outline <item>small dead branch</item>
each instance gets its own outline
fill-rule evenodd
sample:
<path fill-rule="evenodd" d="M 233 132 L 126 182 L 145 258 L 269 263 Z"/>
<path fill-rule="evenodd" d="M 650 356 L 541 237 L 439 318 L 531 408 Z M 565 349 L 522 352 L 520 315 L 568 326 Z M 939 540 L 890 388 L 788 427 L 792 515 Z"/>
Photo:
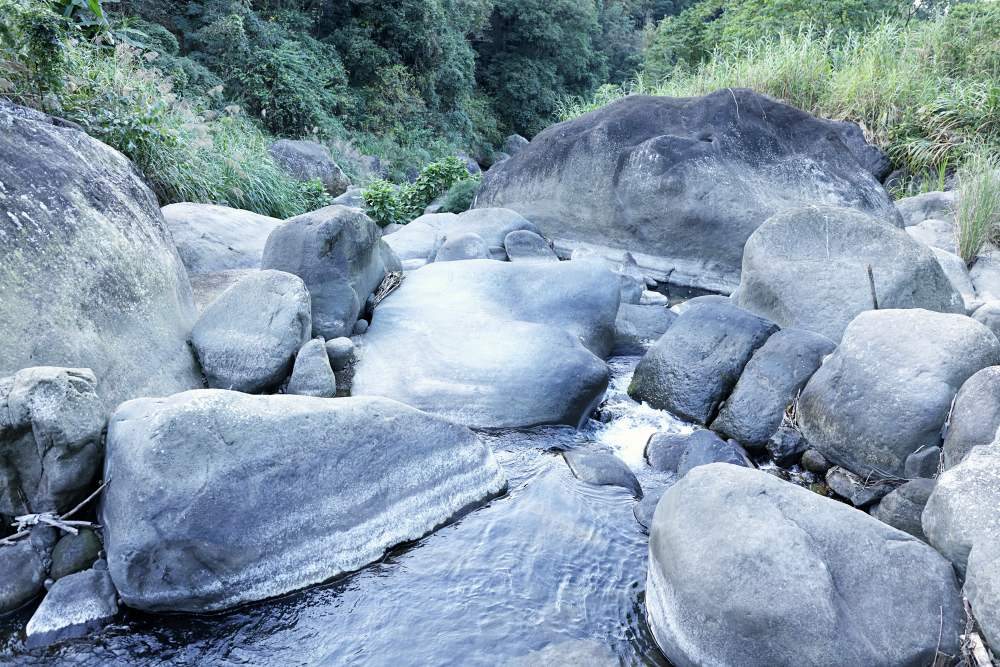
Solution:
<path fill-rule="evenodd" d="M 372 309 L 376 308 L 379 304 L 400 286 L 404 278 L 403 272 L 389 272 L 375 291 L 373 296 Z"/>
<path fill-rule="evenodd" d="M 14 534 L 0 540 L 0 546 L 11 545 L 16 541 L 29 535 L 32 528 L 40 524 L 50 525 L 66 532 L 76 535 L 81 527 L 98 528 L 94 522 L 70 520 L 70 518 L 100 494 L 111 480 L 107 479 L 98 488 L 79 504 L 67 512 L 59 516 L 51 512 L 28 514 L 16 517 L 12 525 L 18 530 Z"/>
<path fill-rule="evenodd" d="M 962 658 L 962 664 L 968 667 L 993 667 L 997 664 L 992 659 L 990 653 L 977 629 L 969 600 L 963 597 L 963 603 L 967 618 L 964 633 L 960 637 L 960 650 Z"/>
<path fill-rule="evenodd" d="M 872 301 L 874 310 L 878 310 L 879 308 L 877 297 L 872 265 L 868 263 L 867 268 L 867 275 L 869 283 Z"/>

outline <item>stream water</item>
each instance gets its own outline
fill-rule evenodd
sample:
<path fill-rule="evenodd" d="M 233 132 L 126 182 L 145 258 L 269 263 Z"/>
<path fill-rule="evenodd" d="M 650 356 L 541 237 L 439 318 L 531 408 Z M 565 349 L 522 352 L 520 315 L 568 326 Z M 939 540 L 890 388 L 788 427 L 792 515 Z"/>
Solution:
<path fill-rule="evenodd" d="M 508 477 L 508 493 L 417 542 L 394 550 L 377 563 L 327 584 L 213 616 L 147 615 L 131 611 L 97 635 L 38 652 L 25 651 L 22 632 L 31 608 L 0 621 L 0 661 L 20 664 L 139 665 L 347 665 L 384 666 L 597 664 L 664 665 L 643 619 L 647 537 L 633 515 L 634 498 L 622 488 L 591 486 L 575 479 L 558 451 L 573 448 L 613 451 L 633 469 L 648 494 L 671 484 L 672 477 L 643 464 L 644 441 L 656 430 L 684 430 L 689 428 L 666 413 L 637 404 L 624 394 L 638 357 L 611 358 L 612 379 L 600 421 L 592 420 L 581 430 L 556 427 L 485 433 Z"/>

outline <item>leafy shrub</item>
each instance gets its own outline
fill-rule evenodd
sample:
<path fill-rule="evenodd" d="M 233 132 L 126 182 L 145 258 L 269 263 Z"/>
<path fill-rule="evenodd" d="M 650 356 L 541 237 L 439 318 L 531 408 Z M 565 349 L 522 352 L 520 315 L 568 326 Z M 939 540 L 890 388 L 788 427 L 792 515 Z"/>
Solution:
<path fill-rule="evenodd" d="M 29 105 L 42 106 L 42 100 L 49 92 L 58 92 L 62 85 L 66 51 L 65 42 L 73 26 L 66 18 L 55 13 L 43 2 L 20 0 L 0 0 L 0 55 L 0 92 Z"/>
<path fill-rule="evenodd" d="M 471 178 L 462 160 L 453 155 L 427 165 L 413 183 L 397 186 L 385 180 L 378 180 L 369 185 L 362 193 L 368 215 L 381 226 L 392 224 L 405 224 L 421 215 L 426 207 L 435 199 L 451 189 L 455 184 Z"/>
<path fill-rule="evenodd" d="M 993 154 L 983 151 L 973 152 L 959 171 L 959 198 L 956 216 L 958 227 L 959 253 L 970 267 L 987 241 L 998 241 L 997 233 L 1000 228 L 1000 160 Z"/>
<path fill-rule="evenodd" d="M 475 201 L 475 197 L 481 184 L 481 177 L 475 177 L 462 180 L 456 183 L 445 193 L 441 207 L 440 212 L 461 213 L 470 209 Z"/>

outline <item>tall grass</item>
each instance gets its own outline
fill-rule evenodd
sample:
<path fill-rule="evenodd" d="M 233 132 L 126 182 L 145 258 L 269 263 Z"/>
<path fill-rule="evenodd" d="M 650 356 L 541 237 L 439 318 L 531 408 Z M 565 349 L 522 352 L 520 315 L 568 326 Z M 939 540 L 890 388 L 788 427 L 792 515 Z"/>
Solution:
<path fill-rule="evenodd" d="M 959 171 L 959 194 L 956 215 L 958 230 L 959 253 L 969 266 L 974 262 L 980 251 L 988 241 L 996 242 L 1000 225 L 1000 161 L 995 154 L 980 150 L 970 154 Z"/>
<path fill-rule="evenodd" d="M 715 53 L 710 60 L 694 67 L 679 66 L 662 81 L 651 82 L 641 77 L 624 86 L 603 86 L 592 99 L 575 101 L 563 107 L 560 114 L 565 121 L 631 94 L 695 96 L 730 87 L 748 87 L 823 117 L 852 120 L 862 126 L 869 139 L 886 150 L 895 163 L 918 173 L 942 164 L 960 165 L 972 145 L 984 144 L 993 151 L 1000 145 L 1000 84 L 993 67 L 982 66 L 982 59 L 970 56 L 983 48 L 943 16 L 907 25 L 887 20 L 863 34 L 853 34 L 838 42 L 831 34 L 802 29 Z"/>

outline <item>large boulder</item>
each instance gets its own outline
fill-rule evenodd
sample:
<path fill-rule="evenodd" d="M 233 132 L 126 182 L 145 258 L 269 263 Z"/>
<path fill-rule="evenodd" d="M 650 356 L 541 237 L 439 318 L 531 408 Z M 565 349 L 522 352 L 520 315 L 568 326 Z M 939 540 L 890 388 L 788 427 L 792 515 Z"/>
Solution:
<path fill-rule="evenodd" d="M 310 338 L 312 326 L 310 296 L 303 282 L 299 277 L 281 271 L 265 270 L 250 274 L 228 289 L 203 312 L 192 331 L 192 345 L 200 361 L 210 387 L 253 393 L 275 388 L 288 376 L 298 349 Z"/>
<path fill-rule="evenodd" d="M 418 539 L 459 512 L 501 491 L 506 482 L 489 448 L 467 429 L 386 399 L 369 397 L 329 399 L 286 395 L 256 396 L 221 390 L 199 390 L 160 399 L 140 399 L 124 403 L 113 416 L 108 432 L 107 480 L 101 515 L 110 574 L 126 605 L 143 610 L 206 612 L 278 595 L 357 569 L 381 557 L 393 545 Z"/>
<path fill-rule="evenodd" d="M 922 527 L 928 541 L 953 563 L 959 574 L 964 577 L 971 550 L 981 542 L 995 543 L 1000 537 L 1000 443 L 974 448 L 962 462 L 941 474 L 922 514 Z"/>
<path fill-rule="evenodd" d="M 486 172 L 475 206 L 510 208 L 529 218 L 559 245 L 563 238 L 643 252 L 635 255 L 642 267 L 669 274 L 673 283 L 729 292 L 738 285 L 743 245 L 756 228 L 777 212 L 811 203 L 853 207 L 897 222 L 900 218 L 886 192 L 873 175 L 863 167 L 838 122 L 823 120 L 747 89 L 727 89 L 692 99 L 633 95 L 590 113 L 544 130 L 515 156 Z"/>
<path fill-rule="evenodd" d="M 103 434 L 108 412 L 96 392 L 97 381 L 91 370 L 42 367 L 23 369 L 11 378 L 0 378 L 0 515 L 14 516 L 42 512 L 65 512 L 85 496 L 101 465 L 103 458 Z"/>
<path fill-rule="evenodd" d="M 710 423 L 719 405 L 730 393 L 751 356 L 778 329 L 773 323 L 728 303 L 705 302 L 690 307 L 677 318 L 666 332 L 649 350 L 636 367 L 628 392 L 633 399 L 648 403 L 651 407 L 667 410 L 684 419 L 702 424 Z"/>
<path fill-rule="evenodd" d="M 185 202 L 167 205 L 161 209 L 180 256 L 189 273 L 200 274 L 242 269 L 259 269 L 264 248 L 268 235 L 280 224 L 281 220 L 248 211 L 215 205 Z"/>
<path fill-rule="evenodd" d="M 314 141 L 281 139 L 273 143 L 269 148 L 270 155 L 281 167 L 298 180 L 303 181 L 319 179 L 328 193 L 335 198 L 345 193 L 350 186 L 350 180 L 334 160 L 328 148 Z"/>
<path fill-rule="evenodd" d="M 798 424 L 812 447 L 820 450 L 827 459 L 865 478 L 872 476 L 904 477 L 906 458 L 920 449 L 939 446 L 951 403 L 962 384 L 977 371 L 1000 362 L 1000 343 L 990 330 L 966 316 L 912 309 L 867 311 L 849 324 L 839 347 L 810 379 L 798 402 Z"/>
<path fill-rule="evenodd" d="M 747 363 L 735 387 L 711 425 L 712 429 L 751 448 L 763 449 L 781 424 L 786 409 L 794 400 L 801 389 L 821 364 L 825 356 L 833 352 L 835 344 L 823 335 L 799 329 L 784 329 L 772 335 Z"/>
<path fill-rule="evenodd" d="M 132 164 L 120 153 L 80 131 L 49 122 L 42 114 L 22 113 L 15 107 L 0 103 L 0 298 L 0 377 L 30 366 L 55 366 L 91 369 L 98 379 L 97 391 L 110 409 L 122 400 L 140 395 L 162 395 L 202 385 L 187 339 L 195 317 L 190 283 L 154 196 Z"/>
<path fill-rule="evenodd" d="M 415 219 L 398 230 L 383 237 L 385 241 L 399 257 L 405 267 L 412 269 L 433 261 L 438 249 L 447 239 L 466 234 L 474 234 L 482 239 L 488 248 L 500 258 L 505 258 L 504 241 L 507 235 L 513 231 L 524 230 L 538 233 L 536 226 L 516 212 L 506 209 L 475 209 L 458 214 L 450 213 L 428 214 Z"/>
<path fill-rule="evenodd" d="M 431 264 L 409 274 L 400 287 L 377 306 L 370 329 L 359 342 L 351 394 L 385 396 L 467 425 L 479 427 L 517 427 L 548 423 L 578 425 L 605 393 L 609 373 L 602 358 L 610 352 L 614 338 L 614 323 L 619 301 L 617 276 L 592 262 L 520 263 L 474 260 Z"/>
<path fill-rule="evenodd" d="M 961 462 L 974 447 L 992 444 L 997 438 L 997 433 L 1000 428 L 1000 366 L 992 366 L 980 370 L 963 383 L 954 401 L 949 418 L 948 427 L 943 446 L 944 467 L 949 468 Z"/>
<path fill-rule="evenodd" d="M 858 313 L 874 309 L 871 282 L 867 271 L 871 267 L 878 308 L 922 308 L 943 312 L 965 312 L 961 297 L 952 286 L 930 248 L 914 240 L 886 219 L 878 219 L 850 209 L 812 206 L 774 216 L 752 234 L 745 246 L 742 278 L 738 294 L 738 304 L 774 321 L 783 327 L 796 327 L 818 332 L 838 342 L 845 327 Z"/>
<path fill-rule="evenodd" d="M 695 469 L 666 491 L 658 506 L 651 526 L 646 594 L 647 618 L 657 643 L 672 664 L 682 667 L 701 665 L 737 665 L 748 667 L 858 665 L 889 667 L 930 665 L 938 652 L 956 656 L 963 617 L 960 596 L 949 563 L 926 544 L 859 511 L 759 471 L 717 463 Z"/>
<path fill-rule="evenodd" d="M 293 273 L 303 280 L 311 295 L 313 335 L 329 339 L 349 335 L 368 297 L 384 279 L 386 272 L 378 226 L 360 210 L 342 206 L 330 206 L 288 220 L 274 230 L 268 238 L 261 267 Z"/>

